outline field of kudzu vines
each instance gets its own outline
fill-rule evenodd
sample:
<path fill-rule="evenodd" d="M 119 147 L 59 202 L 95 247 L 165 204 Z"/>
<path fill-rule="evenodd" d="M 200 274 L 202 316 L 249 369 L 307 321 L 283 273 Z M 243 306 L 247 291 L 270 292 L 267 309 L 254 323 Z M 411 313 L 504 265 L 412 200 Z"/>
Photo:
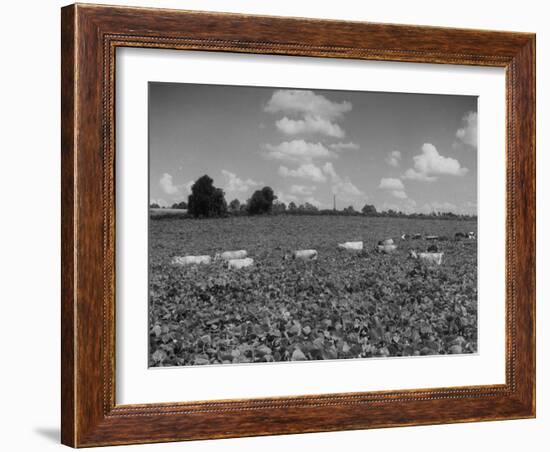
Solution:
<path fill-rule="evenodd" d="M 274 216 L 195 220 L 187 219 L 154 220 L 150 222 L 149 366 L 171 366 L 423 355 L 477 352 L 477 240 L 454 240 L 455 232 L 476 231 L 476 221 L 328 216 Z M 230 271 L 219 261 L 208 266 L 180 267 L 171 265 L 171 257 L 189 254 L 200 255 L 245 248 L 254 260 L 253 267 Z M 408 249 L 425 250 L 429 244 L 423 240 L 399 241 L 403 232 L 448 236 L 450 240 L 437 243 L 444 256 L 442 266 L 428 267 L 407 257 Z M 283 260 L 289 250 L 315 248 L 319 253 L 318 261 Z M 377 241 L 392 236 L 399 247 L 394 254 L 379 254 L 374 251 Z M 336 249 L 338 242 L 365 241 L 365 251 L 359 254 Z"/>

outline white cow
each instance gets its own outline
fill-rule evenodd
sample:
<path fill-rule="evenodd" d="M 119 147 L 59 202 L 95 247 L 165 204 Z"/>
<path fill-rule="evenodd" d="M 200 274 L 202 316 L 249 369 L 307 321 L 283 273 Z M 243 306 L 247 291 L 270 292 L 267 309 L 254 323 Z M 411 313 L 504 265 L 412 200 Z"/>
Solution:
<path fill-rule="evenodd" d="M 293 258 L 291 259 L 313 260 L 317 260 L 318 254 L 317 250 L 313 249 L 308 249 L 304 250 L 297 250 L 292 252 L 290 256 L 286 255 L 285 259 Z"/>
<path fill-rule="evenodd" d="M 420 260 L 428 264 L 441 265 L 444 252 L 420 252 L 418 253 L 412 249 L 409 253 L 411 258 Z"/>
<path fill-rule="evenodd" d="M 338 248 L 341 249 L 351 251 L 362 251 L 363 249 L 363 242 L 361 241 L 356 241 L 354 242 L 347 242 L 339 244 L 338 243 Z"/>
<path fill-rule="evenodd" d="M 229 259 L 227 262 L 228 268 L 233 269 L 240 269 L 252 266 L 254 262 L 253 258 L 246 257 L 246 258 Z"/>
<path fill-rule="evenodd" d="M 397 248 L 392 238 L 382 240 L 378 242 L 377 248 L 378 252 L 384 253 L 387 254 L 394 252 Z"/>
<path fill-rule="evenodd" d="M 214 258 L 215 260 L 219 260 L 221 259 L 227 261 L 227 260 L 236 259 L 243 259 L 247 257 L 247 251 L 245 250 L 237 250 L 233 251 L 227 251 L 220 253 L 216 253 L 215 257 Z"/>
<path fill-rule="evenodd" d="M 185 266 L 192 265 L 209 265 L 212 260 L 211 256 L 205 255 L 194 256 L 192 255 L 187 255 L 185 256 L 175 256 L 172 260 L 172 264 L 177 265 Z"/>
<path fill-rule="evenodd" d="M 475 239 L 476 237 L 476 236 L 475 232 L 471 231 L 467 233 L 468 240 L 469 239 Z"/>
<path fill-rule="evenodd" d="M 383 245 L 385 244 L 379 244 L 377 247 L 378 252 L 386 254 L 389 254 L 393 252 L 397 249 L 397 246 L 393 244 L 389 244 Z"/>

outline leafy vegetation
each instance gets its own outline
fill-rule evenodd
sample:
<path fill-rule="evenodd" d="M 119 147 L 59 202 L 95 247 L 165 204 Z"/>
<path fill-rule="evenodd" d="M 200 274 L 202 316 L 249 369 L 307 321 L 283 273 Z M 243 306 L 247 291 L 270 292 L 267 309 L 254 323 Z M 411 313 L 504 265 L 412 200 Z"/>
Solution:
<path fill-rule="evenodd" d="M 424 355 L 476 352 L 477 348 L 477 241 L 445 241 L 437 244 L 445 254 L 442 266 L 429 268 L 406 256 L 409 249 L 426 250 L 428 243 L 422 240 L 399 242 L 397 253 L 386 255 L 373 252 L 377 241 L 391 236 L 395 239 L 405 232 L 454 237 L 455 232 L 476 229 L 476 221 L 350 216 L 244 216 L 221 219 L 169 219 L 151 222 L 149 333 L 151 366 L 192 365 Z M 246 249 L 255 260 L 253 267 L 237 271 L 228 270 L 220 262 L 198 267 L 177 267 L 170 265 L 172 256 L 190 254 L 211 254 L 228 249 Z M 308 248 L 319 250 L 319 260 L 310 262 L 282 259 L 288 251 Z M 337 242 L 364 240 L 365 252 L 358 254 L 337 250 Z"/>
<path fill-rule="evenodd" d="M 270 213 L 272 209 L 273 203 L 277 198 L 274 194 L 273 189 L 266 186 L 260 190 L 256 190 L 248 202 L 247 211 L 252 215 Z"/>
<path fill-rule="evenodd" d="M 195 217 L 214 217 L 223 216 L 227 211 L 227 204 L 225 199 L 223 190 L 216 188 L 213 184 L 213 179 L 206 174 L 198 179 L 191 187 L 191 193 L 188 198 L 188 204 L 187 206 L 190 214 Z"/>

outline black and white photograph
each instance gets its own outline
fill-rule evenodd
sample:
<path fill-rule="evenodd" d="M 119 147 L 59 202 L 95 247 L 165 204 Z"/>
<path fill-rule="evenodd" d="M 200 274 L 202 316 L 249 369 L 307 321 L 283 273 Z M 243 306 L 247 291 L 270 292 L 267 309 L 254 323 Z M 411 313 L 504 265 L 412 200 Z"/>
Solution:
<path fill-rule="evenodd" d="M 192 366 L 476 354 L 478 350 L 478 235 L 477 231 L 478 161 L 478 100 L 475 96 L 149 82 L 148 112 L 149 158 L 149 282 L 149 367 Z"/>

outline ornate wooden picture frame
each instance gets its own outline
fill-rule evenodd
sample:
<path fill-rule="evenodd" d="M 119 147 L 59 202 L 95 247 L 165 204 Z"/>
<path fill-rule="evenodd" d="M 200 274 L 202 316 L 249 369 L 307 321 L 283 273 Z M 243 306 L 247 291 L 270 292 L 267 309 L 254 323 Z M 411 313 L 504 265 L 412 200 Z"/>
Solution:
<path fill-rule="evenodd" d="M 62 410 L 62 443 L 75 447 L 188 440 L 462 422 L 528 418 L 535 417 L 535 38 L 534 34 L 319 20 L 74 4 L 62 9 Z M 115 400 L 115 114 L 115 81 L 116 49 L 122 47 L 226 52 L 501 67 L 506 73 L 506 383 L 500 385 L 333 394 L 306 396 L 118 406 Z"/>

